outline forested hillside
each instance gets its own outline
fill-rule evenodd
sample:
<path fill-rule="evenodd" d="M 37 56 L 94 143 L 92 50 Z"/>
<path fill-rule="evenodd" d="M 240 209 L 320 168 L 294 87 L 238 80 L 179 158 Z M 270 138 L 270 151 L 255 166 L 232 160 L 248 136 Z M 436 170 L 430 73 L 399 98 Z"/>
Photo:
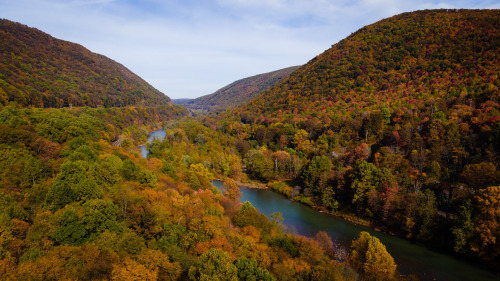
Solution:
<path fill-rule="evenodd" d="M 246 102 L 251 100 L 260 93 L 268 89 L 289 75 L 299 67 L 295 66 L 246 78 L 236 81 L 220 89 L 214 93 L 191 100 L 183 101 L 182 104 L 191 109 L 218 110 L 238 106 Z"/>
<path fill-rule="evenodd" d="M 385 106 L 398 106 L 403 107 L 407 104 L 435 104 L 434 111 L 444 110 L 453 107 L 452 100 L 456 103 L 468 103 L 463 100 L 468 98 L 469 106 L 476 107 L 489 100 L 498 101 L 499 29 L 498 10 L 482 11 L 452 10 L 432 10 L 404 14 L 381 21 L 363 28 L 341 41 L 294 73 L 282 83 L 253 101 L 245 109 L 266 113 L 266 117 L 277 116 L 283 118 L 295 117 L 310 116 L 318 109 L 317 115 L 323 115 L 333 111 L 341 110 L 340 114 L 366 112 Z M 440 108 L 438 102 L 445 102 Z"/>
<path fill-rule="evenodd" d="M 280 222 L 280 214 L 276 213 L 271 221 L 248 203 L 239 203 L 241 193 L 236 181 L 245 179 L 235 137 L 216 131 L 188 118 L 184 107 L 169 104 L 168 99 L 121 66 L 101 56 L 93 54 L 74 44 L 57 40 L 36 30 L 3 20 L 0 30 L 2 37 L 0 124 L 0 280 L 323 280 L 357 280 L 362 277 L 372 280 L 414 280 L 399 276 L 394 260 L 378 239 L 364 232 L 354 241 L 351 252 L 340 250 L 325 232 L 320 232 L 314 237 L 308 238 L 288 233 Z M 136 144 L 145 142 L 147 133 L 162 124 L 166 130 L 166 138 L 162 142 L 157 140 L 147 146 L 151 153 L 149 159 L 141 158 Z M 224 180 L 224 195 L 210 183 L 216 177 Z"/>
<path fill-rule="evenodd" d="M 309 238 L 292 234 L 282 225 L 279 212 L 268 218 L 248 203 L 240 203 L 239 183 L 262 183 L 292 199 L 351 220 L 368 222 L 379 229 L 449 251 L 496 269 L 500 268 L 500 89 L 500 10 L 434 10 L 401 14 L 360 29 L 243 106 L 215 115 L 197 119 L 186 117 L 186 108 L 169 104 L 169 100 L 121 66 L 71 43 L 60 41 L 36 30 L 7 21 L 1 21 L 0 132 L 0 280 L 415 280 L 413 276 L 400 276 L 395 261 L 378 239 L 363 231 L 347 250 L 322 231 Z M 136 144 L 145 142 L 147 133 L 162 124 L 166 137 L 148 144 L 149 158 L 141 158 Z M 224 180 L 224 194 L 210 183 L 214 178 Z"/>
<path fill-rule="evenodd" d="M 112 132 L 117 132 L 116 124 L 102 117 L 102 109 L 25 109 L 8 106 L 0 109 L 0 280 L 298 280 L 357 280 L 360 274 L 372 280 L 408 280 L 399 276 L 394 260 L 377 238 L 363 233 L 356 239 L 350 252 L 339 251 L 326 233 L 322 232 L 311 238 L 288 234 L 280 223 L 279 214 L 272 220 L 261 214 L 248 202 L 241 204 L 239 200 L 241 193 L 233 178 L 242 178 L 240 159 L 232 148 L 234 139 L 210 129 L 192 120 L 181 121 L 167 126 L 167 138 L 162 142 L 156 141 L 148 146 L 151 152 L 149 159 L 142 158 L 133 146 L 112 146 L 110 142 Z M 226 178 L 224 196 L 210 182 L 215 177 Z M 378 257 L 375 261 L 366 259 L 372 256 Z"/>
<path fill-rule="evenodd" d="M 45 107 L 89 106 L 94 107 L 120 107 L 130 105 L 169 105 L 170 99 L 119 63 L 101 55 L 93 53 L 77 44 L 56 39 L 34 28 L 30 28 L 24 25 L 6 20 L 0 19 L 0 104 L 4 105 L 10 102 L 15 102 L 22 106 Z"/>
<path fill-rule="evenodd" d="M 398 15 L 362 28 L 316 57 L 272 88 L 245 105 L 218 119 L 207 118 L 204 123 L 237 138 L 236 146 L 243 158 L 248 175 L 295 200 L 333 212 L 350 213 L 369 220 L 373 224 L 393 233 L 471 257 L 476 257 L 493 267 L 500 268 L 500 173 L 499 169 L 500 135 L 500 10 L 427 10 Z"/>
<path fill-rule="evenodd" d="M 334 260 L 335 254 L 328 236 L 319 235 L 315 240 L 286 234 L 278 223 L 270 221 L 248 204 L 241 205 L 238 201 L 238 188 L 231 181 L 227 181 L 228 190 L 224 196 L 210 184 L 212 173 L 198 161 L 207 153 L 206 148 L 190 146 L 190 155 L 200 155 L 181 162 L 176 172 L 157 158 L 145 159 L 140 157 L 135 147 L 123 148 L 111 146 L 109 133 L 116 127 L 100 118 L 98 109 L 75 110 L 63 109 L 18 109 L 11 107 L 2 107 L 0 114 L 0 280 L 206 280 L 217 277 L 222 280 L 282 280 L 295 276 L 325 280 L 332 276 L 354 281 L 357 275 L 350 267 Z M 178 148 L 170 155 L 184 154 L 188 136 L 177 134 L 168 144 Z M 228 141 L 205 131 L 206 143 L 220 147 L 220 141 Z M 395 262 L 389 257 L 388 264 L 393 267 L 389 273 L 381 272 L 376 264 L 371 267 L 384 276 L 394 276 Z M 206 130 L 196 123 L 186 123 L 175 130 L 180 133 L 182 127 L 195 129 L 202 133 Z M 362 256 L 351 258 L 362 263 Z M 217 150 L 230 155 L 228 149 Z M 386 252 L 380 244 L 376 250 Z M 365 236 L 359 243 L 368 243 Z"/>

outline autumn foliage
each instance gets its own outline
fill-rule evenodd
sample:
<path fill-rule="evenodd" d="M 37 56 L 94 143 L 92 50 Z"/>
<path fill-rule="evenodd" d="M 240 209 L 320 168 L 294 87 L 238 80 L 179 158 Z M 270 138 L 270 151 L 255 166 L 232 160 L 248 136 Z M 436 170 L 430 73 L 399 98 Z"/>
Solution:
<path fill-rule="evenodd" d="M 122 65 L 104 56 L 92 52 L 77 44 L 57 39 L 34 28 L 30 28 L 21 24 L 1 19 L 0 24 L 0 86 L 0 104 L 5 105 L 12 101 L 22 106 L 41 107 L 67 107 L 71 106 L 110 107 L 120 107 L 132 105 L 169 105 L 170 99 Z"/>
<path fill-rule="evenodd" d="M 205 123 L 238 140 L 236 146 L 245 164 L 247 175 L 294 200 L 329 211 L 353 214 L 391 232 L 435 246 L 478 258 L 498 269 L 500 255 L 494 249 L 498 243 L 494 233 L 483 224 L 485 209 L 477 195 L 499 184 L 500 110 L 499 58 L 500 14 L 498 10 L 426 10 L 401 14 L 364 27 L 339 42 L 298 69 L 285 79 L 246 104 L 215 117 L 206 117 Z M 477 241 L 488 241 L 483 246 Z"/>

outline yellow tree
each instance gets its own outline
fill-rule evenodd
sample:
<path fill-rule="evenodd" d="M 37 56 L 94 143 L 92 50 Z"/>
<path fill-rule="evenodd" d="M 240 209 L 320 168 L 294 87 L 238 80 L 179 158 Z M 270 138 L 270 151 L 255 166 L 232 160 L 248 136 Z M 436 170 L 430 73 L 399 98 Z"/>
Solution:
<path fill-rule="evenodd" d="M 243 174 L 241 164 L 241 160 L 238 156 L 231 154 L 230 153 L 227 157 L 229 163 L 230 169 L 230 175 L 229 175 L 231 178 L 239 180 L 242 176 Z"/>
<path fill-rule="evenodd" d="M 293 142 L 296 146 L 296 150 L 300 151 L 307 155 L 311 152 L 313 143 L 309 139 L 309 135 L 306 130 L 301 129 L 296 132 L 296 133 L 293 138 Z"/>
<path fill-rule="evenodd" d="M 231 200 L 235 202 L 239 202 L 242 193 L 241 192 L 240 188 L 234 179 L 228 178 L 224 181 L 223 187 L 224 191 L 224 195 Z"/>
<path fill-rule="evenodd" d="M 472 250 L 476 252 L 481 256 L 486 259 L 498 257 L 500 254 L 500 186 L 491 186 L 484 189 L 481 189 L 475 197 L 476 203 L 479 212 L 474 221 L 474 229 L 478 238 L 472 245 Z"/>
<path fill-rule="evenodd" d="M 394 278 L 397 266 L 392 257 L 387 251 L 385 247 L 378 238 L 372 236 L 367 232 L 361 232 L 357 239 L 354 240 L 351 246 L 350 252 L 348 256 L 348 262 L 359 274 L 363 275 L 365 280 L 390 280 Z"/>
<path fill-rule="evenodd" d="M 153 270 L 148 269 L 147 267 L 129 258 L 125 258 L 123 264 L 117 264 L 113 266 L 112 275 L 112 280 L 128 281 L 151 280 L 157 280 L 158 272 L 158 267 Z"/>
<path fill-rule="evenodd" d="M 213 180 L 213 175 L 203 164 L 199 163 L 195 164 L 190 165 L 188 173 L 187 172 L 188 182 L 189 186 L 194 189 L 207 189 L 211 187 L 212 187 L 211 181 Z"/>
<path fill-rule="evenodd" d="M 138 256 L 138 261 L 147 268 L 151 271 L 157 273 L 158 280 L 166 280 L 164 281 L 173 280 L 178 280 L 181 274 L 182 269 L 178 262 L 173 262 L 173 263 L 169 261 L 169 256 L 160 251 L 156 250 L 152 250 L 148 249 Z"/>
<path fill-rule="evenodd" d="M 291 157 L 289 153 L 285 151 L 275 151 L 271 156 L 272 159 L 274 163 L 274 169 L 276 173 L 281 174 L 289 171 L 289 169 L 291 161 Z"/>

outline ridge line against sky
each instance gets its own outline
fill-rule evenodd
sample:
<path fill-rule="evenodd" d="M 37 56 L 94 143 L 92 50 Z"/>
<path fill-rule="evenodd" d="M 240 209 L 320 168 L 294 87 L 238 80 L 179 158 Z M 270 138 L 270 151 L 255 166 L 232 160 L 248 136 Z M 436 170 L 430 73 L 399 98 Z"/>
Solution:
<path fill-rule="evenodd" d="M 0 17 L 34 27 L 60 39 L 80 44 L 93 52 L 102 54 L 122 64 L 171 98 L 193 98 L 209 94 L 239 79 L 296 65 L 304 64 L 342 39 L 364 26 L 400 13 L 426 9 L 451 8 L 480 9 L 500 9 L 500 0 L 475 1 L 453 0 L 435 1 L 399 0 L 178 0 L 0 0 Z"/>

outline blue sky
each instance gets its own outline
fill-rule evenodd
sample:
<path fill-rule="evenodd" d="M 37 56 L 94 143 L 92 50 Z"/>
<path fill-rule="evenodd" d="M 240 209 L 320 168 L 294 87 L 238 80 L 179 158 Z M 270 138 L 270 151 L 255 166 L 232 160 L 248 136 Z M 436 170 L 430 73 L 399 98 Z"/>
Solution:
<path fill-rule="evenodd" d="M 92 51 L 109 57 L 121 63 L 171 98 L 193 98 L 211 93 L 235 80 L 291 66 L 304 64 L 340 40 L 364 26 L 400 13 L 424 9 L 447 8 L 470 8 L 475 9 L 500 8 L 500 0 L 471 1 L 453 0 L 435 1 L 431 0 L 265 0 L 53 0 L 0 0 L 0 17 L 35 27 L 57 38 L 80 44 Z"/>

